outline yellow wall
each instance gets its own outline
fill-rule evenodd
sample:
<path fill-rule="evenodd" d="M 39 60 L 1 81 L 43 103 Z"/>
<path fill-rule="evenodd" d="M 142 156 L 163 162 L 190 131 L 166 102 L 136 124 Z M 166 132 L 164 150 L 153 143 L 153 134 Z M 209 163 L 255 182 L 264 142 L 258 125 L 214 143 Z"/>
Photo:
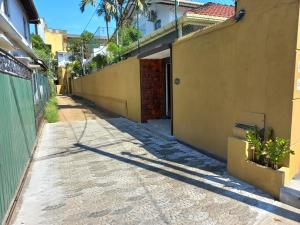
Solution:
<path fill-rule="evenodd" d="M 237 8 L 246 10 L 246 15 L 241 22 L 235 23 L 233 19 L 209 29 L 192 34 L 176 42 L 173 46 L 173 79 L 180 78 L 181 82 L 178 86 L 174 84 L 174 133 L 177 138 L 183 141 L 214 154 L 224 159 L 227 157 L 227 138 L 232 135 L 233 128 L 236 122 L 240 122 L 240 115 L 247 113 L 251 115 L 262 114 L 266 127 L 273 127 L 277 136 L 291 139 L 292 144 L 300 143 L 300 124 L 295 117 L 292 122 L 292 112 L 300 118 L 300 103 L 293 97 L 296 49 L 297 43 L 297 34 L 299 7 L 299 0 L 239 0 Z M 300 168 L 298 146 L 296 159 L 291 162 L 295 168 L 291 170 L 291 176 Z M 292 124 L 294 129 L 299 130 L 298 134 L 291 131 Z M 296 96 L 300 95 L 298 90 Z"/>
<path fill-rule="evenodd" d="M 66 94 L 70 93 L 70 87 L 69 80 L 70 74 L 66 68 L 64 67 L 58 67 L 57 72 L 58 85 L 57 86 L 57 94 Z"/>
<path fill-rule="evenodd" d="M 73 80 L 72 90 L 74 95 L 81 96 L 94 102 L 98 105 L 108 110 L 133 120 L 137 121 L 141 121 L 141 108 L 140 85 L 140 69 L 139 60 L 136 58 L 130 58 L 117 64 L 112 65 L 86 76 Z"/>
<path fill-rule="evenodd" d="M 282 167 L 278 170 L 274 170 L 257 164 L 251 161 L 253 154 L 249 147 L 247 142 L 238 138 L 230 137 L 228 139 L 228 158 L 227 169 L 229 174 L 252 184 L 271 194 L 279 200 L 280 192 L 280 188 L 287 184 L 289 180 L 288 173 L 289 175 L 289 169 L 286 167 Z"/>
<path fill-rule="evenodd" d="M 66 45 L 64 39 L 64 38 L 66 34 L 63 32 L 62 31 L 58 32 L 59 31 L 45 29 L 45 42 L 46 44 L 50 44 L 52 47 L 51 52 L 55 55 L 57 51 L 66 51 Z"/>

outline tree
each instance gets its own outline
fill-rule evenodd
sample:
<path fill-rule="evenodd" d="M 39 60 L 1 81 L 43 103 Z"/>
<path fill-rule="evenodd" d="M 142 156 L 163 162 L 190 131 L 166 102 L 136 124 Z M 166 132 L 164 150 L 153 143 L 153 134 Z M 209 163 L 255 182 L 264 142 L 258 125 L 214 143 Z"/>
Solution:
<path fill-rule="evenodd" d="M 92 62 L 96 64 L 96 68 L 99 69 L 100 69 L 107 65 L 108 63 L 107 57 L 104 55 L 98 54 L 100 55 L 95 56 L 92 61 Z"/>
<path fill-rule="evenodd" d="M 76 74 L 82 74 L 83 72 L 82 58 L 86 59 L 90 57 L 94 42 L 95 42 L 93 34 L 89 32 L 85 31 L 80 36 L 80 38 L 71 40 L 68 44 L 68 52 L 71 54 L 70 59 L 73 63 L 69 64 L 69 69 Z M 91 69 L 90 66 L 87 68 L 87 72 Z M 94 64 L 94 67 L 96 67 L 96 64 Z M 98 47 L 98 45 L 100 44 L 96 43 Z"/>
<path fill-rule="evenodd" d="M 54 78 L 52 77 L 56 77 L 57 63 L 53 58 L 53 54 L 51 53 L 51 49 L 49 45 L 46 45 L 42 39 L 39 35 L 33 35 L 32 33 L 31 37 L 32 47 L 35 53 L 41 61 L 42 60 L 48 66 L 47 75 L 48 76 Z"/>
<path fill-rule="evenodd" d="M 101 0 L 97 6 L 97 9 L 96 9 L 98 16 L 100 16 L 104 15 L 104 19 L 106 24 L 107 36 L 108 41 L 109 39 L 109 22 L 110 22 L 112 17 L 116 15 L 116 10 L 115 6 L 112 1 L 113 0 Z M 86 6 L 89 5 L 96 6 L 96 0 L 81 0 L 80 7 L 81 12 L 84 12 Z"/>
<path fill-rule="evenodd" d="M 88 58 L 91 51 L 91 49 L 90 44 L 93 39 L 93 34 L 89 32 L 86 31 L 81 34 L 79 39 L 75 39 L 71 40 L 68 44 L 68 52 L 72 53 L 71 54 L 71 61 L 80 60 L 82 59 L 82 48 L 83 46 L 83 50 L 84 58 Z"/>
<path fill-rule="evenodd" d="M 131 26 L 130 23 L 125 23 L 119 30 L 119 38 L 121 42 L 121 45 L 117 45 L 116 40 L 116 38 L 114 38 L 109 42 L 107 46 L 108 58 L 109 62 L 114 62 L 118 61 L 118 57 L 120 60 L 120 56 L 126 49 L 126 48 L 134 42 L 136 41 L 142 36 L 140 31 L 134 27 Z"/>
<path fill-rule="evenodd" d="M 97 12 L 98 16 L 100 16 L 104 15 L 104 17 L 106 24 L 107 34 L 107 38 L 109 41 L 109 34 L 108 25 L 112 18 L 112 16 L 115 20 L 118 27 L 122 22 L 122 18 L 124 15 L 124 4 L 126 3 L 125 9 L 132 4 L 136 4 L 138 10 L 141 11 L 145 11 L 147 7 L 147 5 L 146 0 L 126 0 L 128 1 L 122 0 L 99 0 L 99 2 L 96 0 L 81 0 L 80 7 L 81 12 L 84 12 L 85 8 L 87 5 L 91 5 L 95 7 L 97 7 Z"/>

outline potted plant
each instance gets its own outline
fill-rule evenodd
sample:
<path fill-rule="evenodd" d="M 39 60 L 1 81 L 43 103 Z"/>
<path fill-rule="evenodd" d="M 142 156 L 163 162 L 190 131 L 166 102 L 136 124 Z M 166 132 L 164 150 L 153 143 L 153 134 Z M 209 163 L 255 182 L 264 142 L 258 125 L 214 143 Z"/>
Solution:
<path fill-rule="evenodd" d="M 267 130 L 255 128 L 246 132 L 246 140 L 236 137 L 228 137 L 228 160 L 227 165 L 228 173 L 245 181 L 271 194 L 276 198 L 279 199 L 280 194 L 280 190 L 289 180 L 289 167 L 284 166 L 284 161 L 289 155 L 295 153 L 290 148 L 290 144 L 288 140 L 278 137 L 274 138 L 274 133 L 272 128 Z"/>
<path fill-rule="evenodd" d="M 290 145 L 289 141 L 283 138 L 278 137 L 274 138 L 274 132 L 272 128 L 269 128 L 265 133 L 264 129 L 259 130 L 256 126 L 253 130 L 247 131 L 246 136 L 246 140 L 248 141 L 251 151 L 252 149 L 253 155 L 252 160 L 256 163 L 265 166 L 270 167 L 275 170 L 278 170 L 282 166 L 284 161 L 290 154 L 294 154 L 294 151 L 290 149 Z"/>

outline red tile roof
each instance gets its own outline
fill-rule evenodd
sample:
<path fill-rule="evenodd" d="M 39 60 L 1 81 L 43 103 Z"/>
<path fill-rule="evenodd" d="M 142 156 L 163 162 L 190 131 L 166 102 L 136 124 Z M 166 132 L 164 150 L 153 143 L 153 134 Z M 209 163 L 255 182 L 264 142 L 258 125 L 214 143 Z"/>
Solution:
<path fill-rule="evenodd" d="M 206 3 L 208 4 L 204 4 L 204 5 L 194 9 L 189 10 L 185 13 L 192 14 L 196 14 L 210 16 L 216 17 L 220 17 L 229 18 L 235 15 L 235 7 L 231 6 L 213 3 Z"/>

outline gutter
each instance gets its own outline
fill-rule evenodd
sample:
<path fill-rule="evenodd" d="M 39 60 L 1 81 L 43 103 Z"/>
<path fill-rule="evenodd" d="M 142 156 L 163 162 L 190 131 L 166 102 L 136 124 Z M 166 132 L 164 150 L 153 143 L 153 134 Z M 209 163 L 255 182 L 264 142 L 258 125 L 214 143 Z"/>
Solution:
<path fill-rule="evenodd" d="M 205 5 L 205 3 L 198 2 L 194 1 L 180 1 L 179 3 L 179 7 L 188 7 L 197 8 L 197 7 Z M 170 0 L 153 0 L 148 3 L 153 4 L 159 4 L 174 5 L 175 3 L 174 1 Z"/>

